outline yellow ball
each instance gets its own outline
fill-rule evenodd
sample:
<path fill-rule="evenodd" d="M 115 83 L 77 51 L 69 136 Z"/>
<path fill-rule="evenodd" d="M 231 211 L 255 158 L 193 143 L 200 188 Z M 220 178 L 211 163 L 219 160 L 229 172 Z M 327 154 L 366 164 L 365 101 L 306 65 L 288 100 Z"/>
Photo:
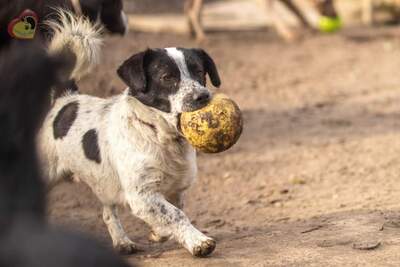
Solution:
<path fill-rule="evenodd" d="M 241 112 L 236 103 L 223 94 L 216 94 L 207 106 L 197 111 L 182 113 L 180 121 L 181 123 L 181 130 L 186 138 L 194 147 L 203 152 L 208 153 L 216 153 L 224 151 L 228 149 L 236 143 L 242 133 L 243 125 L 243 120 Z"/>

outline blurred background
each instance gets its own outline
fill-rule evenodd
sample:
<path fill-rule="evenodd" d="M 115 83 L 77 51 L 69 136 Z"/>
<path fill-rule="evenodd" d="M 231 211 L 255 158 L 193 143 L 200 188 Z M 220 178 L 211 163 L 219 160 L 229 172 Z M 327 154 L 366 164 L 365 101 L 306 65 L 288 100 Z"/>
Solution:
<path fill-rule="evenodd" d="M 305 27 L 282 2 L 273 3 L 273 11 L 267 1 L 245 0 L 205 1 L 201 16 L 206 35 L 200 43 L 190 36 L 182 0 L 125 0 L 125 9 L 129 16 L 130 32 L 124 37 L 107 37 L 102 63 L 80 86 L 84 92 L 104 97 L 119 93 L 126 87 L 117 76 L 115 71 L 122 62 L 133 54 L 148 48 L 177 46 L 184 47 L 202 47 L 212 56 L 218 67 L 222 81 L 221 91 L 233 98 L 242 109 L 245 120 L 244 132 L 238 143 L 228 152 L 215 155 L 199 154 L 199 180 L 186 196 L 185 211 L 198 227 L 219 241 L 216 253 L 206 260 L 195 260 L 175 243 L 170 241 L 162 245 L 150 243 L 147 239 L 148 230 L 144 224 L 131 216 L 128 210 L 122 212 L 123 224 L 132 238 L 147 247 L 146 251 L 127 260 L 148 266 L 232 266 L 248 266 L 259 264 L 278 266 L 304 266 L 308 265 L 349 266 L 360 264 L 367 266 L 383 266 L 397 263 L 400 244 L 400 156 L 400 55 L 399 0 L 338 0 L 334 2 L 338 20 L 328 22 L 327 28 L 321 28 L 321 13 L 310 0 L 298 5 L 310 23 L 310 28 Z M 88 188 L 66 184 L 56 188 L 51 194 L 49 212 L 52 222 L 79 228 L 93 234 L 105 243 L 110 244 L 107 231 L 101 219 L 101 206 Z"/>

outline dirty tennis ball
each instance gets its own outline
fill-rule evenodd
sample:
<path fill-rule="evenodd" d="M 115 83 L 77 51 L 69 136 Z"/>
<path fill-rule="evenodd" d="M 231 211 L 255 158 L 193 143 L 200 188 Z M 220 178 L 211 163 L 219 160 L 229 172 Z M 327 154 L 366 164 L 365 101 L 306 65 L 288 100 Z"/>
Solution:
<path fill-rule="evenodd" d="M 328 33 L 332 33 L 338 31 L 342 26 L 342 22 L 340 17 L 332 17 L 322 16 L 319 21 L 318 24 L 319 30 L 322 32 Z"/>
<path fill-rule="evenodd" d="M 236 143 L 242 133 L 243 125 L 242 113 L 236 103 L 223 94 L 216 94 L 207 106 L 199 110 L 192 112 L 186 112 L 181 114 L 180 122 L 182 132 L 187 140 L 196 148 L 201 151 L 207 153 L 218 153 L 227 150 Z"/>

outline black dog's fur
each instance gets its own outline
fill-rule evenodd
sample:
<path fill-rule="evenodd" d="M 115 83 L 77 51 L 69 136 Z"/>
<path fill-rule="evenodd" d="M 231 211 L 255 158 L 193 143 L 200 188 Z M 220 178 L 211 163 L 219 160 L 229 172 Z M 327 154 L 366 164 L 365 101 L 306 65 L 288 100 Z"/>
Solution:
<path fill-rule="evenodd" d="M 60 229 L 47 227 L 41 224 L 31 220 L 21 220 L 16 223 L 0 245 L 0 266 L 5 267 L 130 267 L 113 253 L 109 250 L 100 246 L 95 242 L 84 235 L 71 232 Z"/>
<path fill-rule="evenodd" d="M 83 235 L 52 228 L 47 225 L 45 218 L 45 194 L 37 161 L 35 142 L 35 136 L 50 105 L 50 89 L 64 82 L 65 74 L 73 65 L 75 59 L 66 58 L 61 56 L 50 57 L 44 49 L 42 44 L 32 41 L 26 42 L 14 41 L 4 30 L 10 22 L 22 9 L 40 7 L 38 0 L 12 0 L 0 0 L 0 266 L 5 267 L 103 267 L 113 266 L 120 267 L 129 267 L 112 252 L 100 246 L 95 242 Z"/>
<path fill-rule="evenodd" d="M 129 267 L 112 252 L 100 246 L 95 242 L 85 236 L 49 227 L 45 219 L 45 194 L 41 181 L 40 173 L 36 158 L 35 137 L 50 104 L 50 88 L 62 82 L 63 74 L 71 65 L 70 59 L 60 57 L 50 57 L 40 44 L 33 42 L 18 43 L 9 41 L 0 43 L 0 266 L 5 267 L 100 267 L 114 266 L 119 267 Z M 15 8 L 0 9 L 0 27 L 14 15 L 15 10 L 24 9 L 38 0 L 32 0 L 23 4 L 14 6 Z"/>
<path fill-rule="evenodd" d="M 110 33 L 117 34 L 124 34 L 126 31 L 124 23 L 121 19 L 121 12 L 123 9 L 123 0 L 80 0 L 80 2 L 83 14 L 84 15 L 89 18 L 92 23 L 96 22 L 99 17 L 104 26 Z M 60 7 L 64 8 L 68 10 L 75 11 L 71 3 L 71 0 L 42 0 L 46 3 L 42 7 L 40 11 L 40 17 L 44 18 L 50 14 L 54 13 L 54 7 Z"/>

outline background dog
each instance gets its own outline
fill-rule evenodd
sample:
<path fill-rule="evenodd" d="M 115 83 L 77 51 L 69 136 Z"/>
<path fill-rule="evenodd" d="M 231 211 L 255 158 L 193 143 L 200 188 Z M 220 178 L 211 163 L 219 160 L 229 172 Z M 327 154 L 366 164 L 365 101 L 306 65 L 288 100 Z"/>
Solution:
<path fill-rule="evenodd" d="M 63 9 L 71 11 L 78 15 L 83 15 L 87 17 L 93 23 L 99 22 L 104 26 L 106 30 L 113 34 L 119 34 L 123 35 L 128 31 L 127 23 L 127 19 L 125 14 L 123 10 L 123 0 L 51 0 L 49 1 L 45 1 L 46 3 L 42 5 L 41 17 L 49 19 L 45 17 L 49 14 L 54 14 L 54 7 L 62 7 Z"/>
<path fill-rule="evenodd" d="M 295 2 L 294 0 L 260 0 L 265 1 L 266 7 L 266 11 L 268 12 L 268 16 L 272 19 L 272 23 L 278 34 L 287 41 L 293 40 L 295 37 L 295 33 L 276 12 L 276 5 L 277 1 L 281 2 L 286 7 L 291 11 L 305 29 L 312 30 L 313 27 L 299 6 L 298 2 L 302 3 L 302 7 L 304 5 L 303 0 Z M 204 2 L 204 0 L 186 0 L 184 9 L 188 20 L 188 22 L 193 34 L 198 41 L 204 40 L 206 36 L 201 23 L 201 14 Z M 323 16 L 333 17 L 337 16 L 333 0 L 306 0 Z"/>

